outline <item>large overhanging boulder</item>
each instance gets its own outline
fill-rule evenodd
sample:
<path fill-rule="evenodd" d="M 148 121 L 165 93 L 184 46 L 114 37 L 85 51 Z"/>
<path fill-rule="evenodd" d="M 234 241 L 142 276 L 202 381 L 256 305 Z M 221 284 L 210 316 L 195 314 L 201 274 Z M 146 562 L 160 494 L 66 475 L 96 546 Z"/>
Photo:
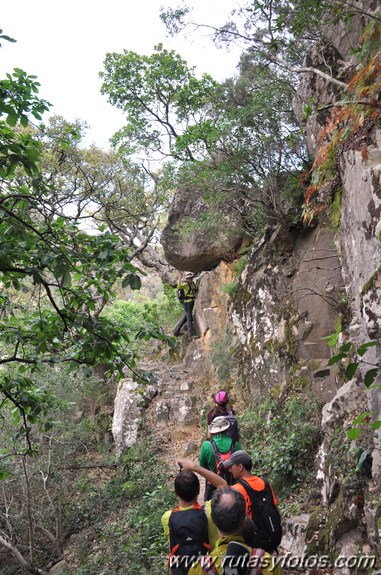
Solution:
<path fill-rule="evenodd" d="M 167 224 L 162 233 L 161 239 L 166 259 L 170 265 L 179 270 L 187 270 L 197 273 L 203 270 L 210 270 L 217 266 L 221 260 L 229 259 L 240 245 L 243 237 L 243 224 L 238 202 L 226 194 L 219 194 L 218 201 L 207 202 L 197 190 L 183 190 L 177 192 L 173 205 L 170 211 Z"/>

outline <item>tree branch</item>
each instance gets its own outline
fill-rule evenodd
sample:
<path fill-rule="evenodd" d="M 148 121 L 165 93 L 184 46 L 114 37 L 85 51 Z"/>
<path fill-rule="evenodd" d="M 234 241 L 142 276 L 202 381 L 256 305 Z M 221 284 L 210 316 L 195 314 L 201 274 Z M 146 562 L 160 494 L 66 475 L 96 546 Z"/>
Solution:
<path fill-rule="evenodd" d="M 0 534 L 0 545 L 10 551 L 16 560 L 24 569 L 28 571 L 34 575 L 44 575 L 42 571 L 36 567 L 27 562 L 25 558 L 21 554 L 15 546 L 8 541 Z"/>

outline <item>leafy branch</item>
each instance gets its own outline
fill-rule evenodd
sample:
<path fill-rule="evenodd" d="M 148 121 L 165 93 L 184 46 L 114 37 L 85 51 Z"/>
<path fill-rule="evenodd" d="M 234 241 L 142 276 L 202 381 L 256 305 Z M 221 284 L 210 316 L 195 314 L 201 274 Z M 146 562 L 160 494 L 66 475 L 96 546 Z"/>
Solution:
<path fill-rule="evenodd" d="M 364 360 L 363 357 L 370 348 L 377 346 L 377 341 L 367 341 L 356 348 L 351 341 L 339 345 L 341 331 L 336 330 L 336 332 L 321 339 L 326 340 L 328 346 L 336 348 L 337 352 L 327 361 L 327 367 L 345 362 L 344 376 L 347 382 L 354 378 L 359 366 L 370 366 L 362 376 L 363 383 L 367 390 L 370 390 L 380 386 L 374 383 L 380 371 L 380 366 Z M 352 423 L 352 427 L 347 432 L 348 437 L 353 440 L 357 439 L 361 433 L 361 425 L 368 424 L 373 413 L 366 411 L 358 415 Z M 375 431 L 381 427 L 381 420 L 377 420 L 370 423 L 370 430 Z"/>

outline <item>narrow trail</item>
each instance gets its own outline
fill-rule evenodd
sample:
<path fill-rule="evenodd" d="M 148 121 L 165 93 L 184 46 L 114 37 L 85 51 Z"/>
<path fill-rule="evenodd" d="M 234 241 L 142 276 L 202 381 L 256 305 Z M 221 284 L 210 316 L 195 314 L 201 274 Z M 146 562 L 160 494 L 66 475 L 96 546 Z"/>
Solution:
<path fill-rule="evenodd" d="M 200 387 L 200 382 L 192 378 L 191 371 L 186 369 L 182 363 L 174 364 L 168 364 L 158 361 L 146 361 L 139 367 L 155 375 L 154 385 L 157 389 L 157 393 L 145 411 L 143 422 L 143 430 L 159 459 L 163 461 L 163 482 L 168 481 L 171 485 L 179 469 L 177 462 L 179 458 L 186 457 L 196 460 L 198 458 L 202 442 L 206 439 L 205 428 L 200 420 L 200 405 L 204 405 L 205 401 L 204 391 Z M 334 575 L 342 575 L 331 567 L 326 569 L 290 568 L 283 568 L 284 575 Z M 199 500 L 203 503 L 205 481 L 200 475 L 201 489 Z"/>
<path fill-rule="evenodd" d="M 170 481 L 174 478 L 179 469 L 177 462 L 179 458 L 186 457 L 197 460 L 205 433 L 202 429 L 199 414 L 199 403 L 197 399 L 201 400 L 199 386 L 191 376 L 191 372 L 185 369 L 183 363 L 169 365 L 153 361 L 148 361 L 143 364 L 144 369 L 154 374 L 156 379 L 154 384 L 158 391 L 145 411 L 143 423 L 143 427 L 147 433 L 150 433 L 150 439 L 168 471 Z M 201 491 L 203 494 L 203 478 Z"/>

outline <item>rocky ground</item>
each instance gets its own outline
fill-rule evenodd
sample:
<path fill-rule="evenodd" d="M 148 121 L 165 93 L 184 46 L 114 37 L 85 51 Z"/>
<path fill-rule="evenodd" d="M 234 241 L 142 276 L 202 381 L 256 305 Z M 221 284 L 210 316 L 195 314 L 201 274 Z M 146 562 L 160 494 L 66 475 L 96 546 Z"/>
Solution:
<path fill-rule="evenodd" d="M 149 432 L 158 452 L 165 463 L 163 467 L 167 468 L 167 479 L 171 484 L 179 468 L 177 462 L 179 457 L 187 457 L 197 460 L 201 444 L 205 437 L 206 427 L 200 419 L 199 405 L 206 405 L 210 391 L 206 389 L 200 393 L 200 384 L 192 379 L 192 374 L 184 368 L 183 364 L 166 365 L 162 363 L 151 362 L 144 364 L 144 369 L 154 374 L 157 393 L 145 411 L 143 426 Z M 341 571 L 333 568 L 308 568 L 304 566 L 297 569 L 283 569 L 284 573 L 288 575 L 343 575 Z M 202 486 L 202 491 L 200 499 L 202 502 L 204 490 Z M 203 486 L 205 480 L 200 477 Z M 155 433 L 151 433 L 155 429 Z"/>

